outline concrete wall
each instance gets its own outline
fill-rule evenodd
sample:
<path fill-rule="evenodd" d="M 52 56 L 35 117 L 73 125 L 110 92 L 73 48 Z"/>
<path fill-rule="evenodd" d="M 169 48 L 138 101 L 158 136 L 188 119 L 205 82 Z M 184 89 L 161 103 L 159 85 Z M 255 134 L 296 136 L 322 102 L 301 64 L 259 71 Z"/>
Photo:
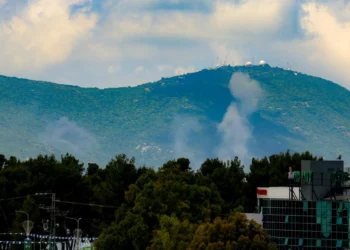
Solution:
<path fill-rule="evenodd" d="M 322 199 L 328 194 L 331 189 L 331 185 L 330 178 L 332 172 L 339 171 L 344 171 L 344 162 L 339 160 L 331 161 L 316 161 L 302 160 L 301 165 L 301 172 L 308 171 L 313 171 L 313 188 L 316 194 L 318 199 Z M 302 192 L 304 196 L 307 200 L 312 200 L 312 188 L 311 183 L 306 183 L 303 179 L 301 185 Z M 314 195 L 313 200 L 316 200 L 316 197 Z"/>

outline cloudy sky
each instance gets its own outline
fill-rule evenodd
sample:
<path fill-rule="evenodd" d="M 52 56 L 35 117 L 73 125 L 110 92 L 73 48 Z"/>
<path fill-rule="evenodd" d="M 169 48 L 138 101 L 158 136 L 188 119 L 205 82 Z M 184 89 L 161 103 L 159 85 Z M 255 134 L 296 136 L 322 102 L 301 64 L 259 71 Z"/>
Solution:
<path fill-rule="evenodd" d="M 199 70 L 220 63 L 239 65 L 252 60 L 256 63 L 262 59 L 271 65 L 286 68 L 289 63 L 294 70 L 332 80 L 350 89 L 350 4 L 349 0 L 312 1 L 290 0 L 0 0 L 0 74 L 82 86 L 109 87 L 131 86 L 159 79 L 163 77 Z"/>

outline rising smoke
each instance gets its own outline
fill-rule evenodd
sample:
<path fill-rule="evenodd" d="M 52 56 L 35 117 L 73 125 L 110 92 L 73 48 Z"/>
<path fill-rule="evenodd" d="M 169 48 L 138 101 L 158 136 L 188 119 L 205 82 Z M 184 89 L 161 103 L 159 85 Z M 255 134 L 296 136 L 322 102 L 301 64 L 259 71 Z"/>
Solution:
<path fill-rule="evenodd" d="M 217 152 L 217 156 L 222 160 L 230 160 L 237 156 L 244 163 L 248 163 L 251 156 L 247 144 L 252 135 L 252 128 L 249 122 L 248 117 L 257 110 L 257 106 L 263 95 L 263 92 L 258 82 L 254 80 L 250 79 L 249 75 L 241 73 L 234 73 L 231 78 L 229 85 L 230 91 L 236 101 L 231 103 L 226 112 L 221 123 L 218 126 L 218 130 L 222 137 L 222 141 Z"/>
<path fill-rule="evenodd" d="M 71 154 L 78 157 L 80 159 L 85 159 L 90 161 L 94 161 L 93 156 L 98 151 L 99 145 L 93 135 L 77 125 L 75 122 L 71 121 L 66 117 L 63 117 L 58 120 L 51 122 L 47 125 L 45 130 L 39 137 L 39 141 L 45 145 L 45 146 L 50 147 L 56 152 L 60 154 L 70 153 Z"/>
<path fill-rule="evenodd" d="M 173 146 L 174 150 L 174 154 L 176 158 L 183 157 L 188 158 L 191 162 L 191 169 L 198 169 L 208 155 L 204 145 L 205 145 L 205 141 L 202 135 L 204 127 L 200 123 L 198 119 L 191 117 L 181 115 L 177 115 L 174 119 L 172 123 L 174 134 L 174 144 Z"/>

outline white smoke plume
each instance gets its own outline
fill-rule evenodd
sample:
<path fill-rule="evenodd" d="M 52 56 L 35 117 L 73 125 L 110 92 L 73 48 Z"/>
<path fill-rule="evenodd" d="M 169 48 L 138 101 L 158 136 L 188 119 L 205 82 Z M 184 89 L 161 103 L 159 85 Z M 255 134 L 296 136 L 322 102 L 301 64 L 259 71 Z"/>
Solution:
<path fill-rule="evenodd" d="M 48 124 L 45 130 L 39 137 L 39 141 L 48 147 L 52 148 L 53 150 L 62 154 L 68 153 L 79 158 L 84 158 L 85 160 L 89 160 L 93 161 L 96 159 L 92 159 L 94 154 L 98 152 L 99 145 L 93 135 L 88 132 L 84 129 L 78 126 L 75 122 L 71 121 L 66 117 L 63 117 L 58 120 Z"/>
<path fill-rule="evenodd" d="M 205 160 L 205 153 L 202 147 L 195 146 L 194 140 L 198 140 L 198 134 L 202 133 L 203 127 L 197 119 L 192 117 L 182 116 L 176 116 L 173 121 L 174 141 L 174 145 L 173 145 L 175 157 L 177 158 L 182 157 L 188 158 L 191 162 L 190 165 L 192 169 L 198 169 Z"/>
<path fill-rule="evenodd" d="M 230 160 L 237 156 L 244 163 L 248 163 L 251 156 L 248 149 L 247 144 L 252 135 L 252 128 L 248 120 L 249 115 L 255 112 L 259 101 L 263 95 L 263 91 L 260 87 L 260 85 L 257 81 L 250 79 L 249 75 L 241 73 L 234 73 L 231 78 L 229 85 L 231 93 L 236 101 L 231 103 L 226 112 L 221 123 L 218 126 L 218 130 L 222 137 L 222 142 L 218 149 L 217 154 L 221 160 Z"/>

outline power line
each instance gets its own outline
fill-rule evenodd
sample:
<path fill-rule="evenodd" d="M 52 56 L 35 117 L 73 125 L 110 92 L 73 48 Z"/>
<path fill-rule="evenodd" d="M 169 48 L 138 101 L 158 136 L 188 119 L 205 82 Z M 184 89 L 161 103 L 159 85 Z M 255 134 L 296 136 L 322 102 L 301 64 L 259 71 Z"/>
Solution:
<path fill-rule="evenodd" d="M 0 203 L 1 201 L 5 201 L 19 199 L 27 198 L 27 196 L 19 196 L 21 197 L 16 197 L 4 199 L 0 199 Z"/>
<path fill-rule="evenodd" d="M 9 198 L 4 199 L 0 199 L 0 202 L 3 201 L 13 200 L 26 198 L 29 196 L 27 195 L 25 196 L 21 196 Z M 51 197 L 41 197 L 44 199 L 51 199 Z"/>
<path fill-rule="evenodd" d="M 74 202 L 68 201 L 54 200 L 55 202 L 71 204 L 82 205 L 88 206 L 92 206 L 106 208 L 119 208 L 115 206 L 106 205 L 94 204 L 90 203 L 86 203 Z M 0 199 L 0 203 L 2 201 L 6 201 L 20 199 L 26 198 L 29 196 L 18 196 L 20 197 L 15 197 L 3 199 Z M 50 197 L 41 197 L 45 199 L 53 199 Z M 47 195 L 47 193 L 42 193 L 45 195 Z M 37 193 L 36 196 L 38 196 Z"/>
<path fill-rule="evenodd" d="M 55 200 L 55 202 L 63 203 L 72 204 L 83 205 L 88 206 L 92 206 L 106 208 L 119 208 L 115 206 L 103 205 L 95 204 L 87 203 L 83 203 L 75 202 L 65 201 Z"/>

